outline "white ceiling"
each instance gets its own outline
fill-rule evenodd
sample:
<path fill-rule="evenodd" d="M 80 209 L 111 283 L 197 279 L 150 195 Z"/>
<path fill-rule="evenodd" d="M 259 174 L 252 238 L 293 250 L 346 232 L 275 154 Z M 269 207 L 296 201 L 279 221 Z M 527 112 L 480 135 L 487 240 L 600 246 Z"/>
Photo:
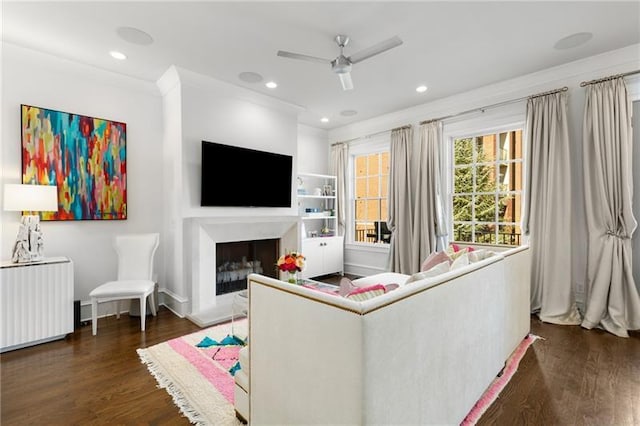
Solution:
<path fill-rule="evenodd" d="M 144 1 L 136 2 L 57 2 L 3 1 L 3 41 L 34 49 L 127 75 L 155 82 L 172 64 L 305 107 L 299 118 L 301 123 L 328 129 L 431 101 L 482 86 L 640 42 L 640 1 L 615 2 L 611 1 L 557 2 L 542 1 L 400 2 L 395 1 L 355 2 L 237 2 L 211 1 L 189 2 Z M 347 56 L 396 35 L 405 42 L 398 47 L 354 65 L 352 71 L 353 91 L 343 91 L 337 76 L 325 65 L 275 56 L 278 49 L 327 58 L 337 57 L 338 48 L 333 39 L 338 34 L 347 34 L 352 40 L 345 50 Z M 126 42 L 117 35 L 116 29 L 122 26 L 135 27 L 151 35 L 155 42 L 146 46 Z M 594 37 L 582 46 L 564 50 L 555 49 L 554 45 L 560 38 L 579 32 L 592 32 Z M 266 78 L 263 83 L 244 83 L 237 75 L 246 71 L 257 72 Z M 109 50 L 120 50 L 128 56 L 127 61 L 117 61 L 109 56 Z M 342 110 L 357 110 L 358 114 L 349 118 L 339 115 Z M 279 84 L 276 90 L 267 89 L 263 84 L 270 79 Z M 420 83 L 429 86 L 427 93 L 419 94 L 414 90 Z M 324 115 L 331 120 L 325 124 L 319 121 Z"/>

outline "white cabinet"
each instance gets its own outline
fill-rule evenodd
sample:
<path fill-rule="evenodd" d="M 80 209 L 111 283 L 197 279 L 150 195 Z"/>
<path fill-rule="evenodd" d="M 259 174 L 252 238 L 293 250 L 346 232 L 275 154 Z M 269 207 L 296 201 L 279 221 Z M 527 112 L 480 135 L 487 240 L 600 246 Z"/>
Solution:
<path fill-rule="evenodd" d="M 301 252 L 306 256 L 306 266 L 302 273 L 303 278 L 307 278 L 334 273 L 343 273 L 344 238 L 336 235 L 338 227 L 338 222 L 336 214 L 337 208 L 337 176 L 307 173 L 299 173 L 297 181 L 298 185 L 297 192 L 300 219 Z"/>
<path fill-rule="evenodd" d="M 306 266 L 302 273 L 302 278 L 309 278 L 334 273 L 343 273 L 343 260 L 344 248 L 342 236 L 329 237 L 308 238 L 302 239 L 302 252 L 306 258 Z"/>
<path fill-rule="evenodd" d="M 16 349 L 62 338 L 74 331 L 74 308 L 73 304 L 74 282 L 73 263 L 67 257 L 46 258 L 37 262 L 21 263 L 1 262 L 0 298 L 2 305 L 0 343 L 0 352 Z"/>

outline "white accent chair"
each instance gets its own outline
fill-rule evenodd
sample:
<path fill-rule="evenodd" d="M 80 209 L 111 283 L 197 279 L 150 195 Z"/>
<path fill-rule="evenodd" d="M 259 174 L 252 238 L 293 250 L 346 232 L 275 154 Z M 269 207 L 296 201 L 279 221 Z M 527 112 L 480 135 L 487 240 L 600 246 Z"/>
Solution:
<path fill-rule="evenodd" d="M 150 307 L 153 315 L 156 316 L 154 296 L 155 283 L 152 278 L 154 256 L 159 244 L 159 234 L 155 233 L 145 234 L 123 235 L 115 237 L 114 247 L 118 255 L 118 269 L 117 280 L 104 283 L 90 292 L 92 308 L 92 327 L 93 335 L 97 335 L 98 303 L 116 301 L 117 318 L 120 317 L 121 300 L 138 299 L 140 303 L 140 311 L 141 331 L 145 331 L 147 297 L 150 296 Z"/>

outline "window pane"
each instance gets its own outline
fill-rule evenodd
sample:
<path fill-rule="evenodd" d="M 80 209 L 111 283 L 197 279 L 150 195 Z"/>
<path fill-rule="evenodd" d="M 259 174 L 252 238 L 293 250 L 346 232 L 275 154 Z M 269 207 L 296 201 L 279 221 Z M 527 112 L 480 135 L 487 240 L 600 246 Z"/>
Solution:
<path fill-rule="evenodd" d="M 379 197 L 379 179 L 377 176 L 373 176 L 368 179 L 367 188 L 367 197 Z"/>
<path fill-rule="evenodd" d="M 356 178 L 355 183 L 355 198 L 357 199 L 364 198 L 366 195 L 366 187 L 367 179 L 365 178 Z"/>
<path fill-rule="evenodd" d="M 385 176 L 380 179 L 381 187 L 381 191 L 380 196 L 384 198 L 388 198 L 388 177 Z"/>
<path fill-rule="evenodd" d="M 454 193 L 469 193 L 473 192 L 473 168 L 469 166 L 467 167 L 458 167 L 454 169 Z"/>
<path fill-rule="evenodd" d="M 371 175 L 378 175 L 380 170 L 379 167 L 379 154 L 372 154 L 368 156 L 368 174 Z"/>
<path fill-rule="evenodd" d="M 500 194 L 499 197 L 499 219 L 498 217 L 499 222 L 520 222 L 521 198 L 521 194 Z"/>
<path fill-rule="evenodd" d="M 496 244 L 496 239 L 494 227 L 493 225 L 485 224 L 480 224 L 475 226 L 474 232 L 475 234 L 475 241 L 481 243 L 492 244 Z"/>
<path fill-rule="evenodd" d="M 478 165 L 476 168 L 476 185 L 475 192 L 496 192 L 495 170 L 495 166 L 485 165 Z"/>
<path fill-rule="evenodd" d="M 454 228 L 453 239 L 456 241 L 465 241 L 472 242 L 472 236 L 471 225 L 467 224 L 454 224 Z"/>
<path fill-rule="evenodd" d="M 366 242 L 366 238 L 367 228 L 366 224 L 358 222 L 355 226 L 355 231 L 354 240 L 357 242 Z"/>
<path fill-rule="evenodd" d="M 500 184 L 499 189 L 503 191 L 518 191 L 522 189 L 522 164 L 519 162 L 510 162 L 506 163 L 500 163 L 498 167 L 499 167 L 499 174 L 500 172 L 499 181 Z"/>
<path fill-rule="evenodd" d="M 462 196 L 453 196 L 453 205 L 454 221 L 472 221 L 472 196 L 468 195 Z"/>
<path fill-rule="evenodd" d="M 380 218 L 381 220 L 386 221 L 388 218 L 387 213 L 388 215 L 388 205 L 386 197 L 381 200 L 381 205 Z"/>
<path fill-rule="evenodd" d="M 356 177 L 359 177 L 366 176 L 367 172 L 367 158 L 363 156 L 359 156 L 361 157 L 355 157 L 355 171 Z"/>
<path fill-rule="evenodd" d="M 514 135 L 514 159 L 521 159 L 523 158 L 522 147 L 522 130 L 518 130 L 514 132 L 513 131 Z"/>
<path fill-rule="evenodd" d="M 389 175 L 389 171 L 390 165 L 389 167 L 390 161 L 390 156 L 389 152 L 384 152 L 380 154 L 381 158 L 381 175 Z"/>
<path fill-rule="evenodd" d="M 487 221 L 494 222 L 496 210 L 495 195 L 477 195 L 475 198 L 475 220 L 480 221 Z"/>
<path fill-rule="evenodd" d="M 454 141 L 454 164 L 471 164 L 473 161 L 473 151 L 472 138 L 468 138 L 464 139 L 458 139 Z"/>
<path fill-rule="evenodd" d="M 356 221 L 361 221 L 366 219 L 366 211 L 365 209 L 366 205 L 365 200 L 356 200 L 355 203 L 355 215 Z"/>
<path fill-rule="evenodd" d="M 501 225 L 498 227 L 499 231 L 499 244 L 516 245 L 521 245 L 521 228 L 516 225 Z"/>
<path fill-rule="evenodd" d="M 368 200 L 367 207 L 367 220 L 375 221 L 380 220 L 380 200 Z"/>
<path fill-rule="evenodd" d="M 496 161 L 496 146 L 495 135 L 484 135 L 476 138 L 476 161 L 481 162 Z"/>

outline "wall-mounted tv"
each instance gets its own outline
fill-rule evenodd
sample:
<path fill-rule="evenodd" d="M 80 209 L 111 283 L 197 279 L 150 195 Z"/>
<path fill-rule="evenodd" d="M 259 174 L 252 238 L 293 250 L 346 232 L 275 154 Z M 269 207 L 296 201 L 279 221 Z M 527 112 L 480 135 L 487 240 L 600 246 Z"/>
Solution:
<path fill-rule="evenodd" d="M 202 141 L 201 206 L 232 207 L 291 207 L 292 179 L 292 156 L 211 142 Z"/>

